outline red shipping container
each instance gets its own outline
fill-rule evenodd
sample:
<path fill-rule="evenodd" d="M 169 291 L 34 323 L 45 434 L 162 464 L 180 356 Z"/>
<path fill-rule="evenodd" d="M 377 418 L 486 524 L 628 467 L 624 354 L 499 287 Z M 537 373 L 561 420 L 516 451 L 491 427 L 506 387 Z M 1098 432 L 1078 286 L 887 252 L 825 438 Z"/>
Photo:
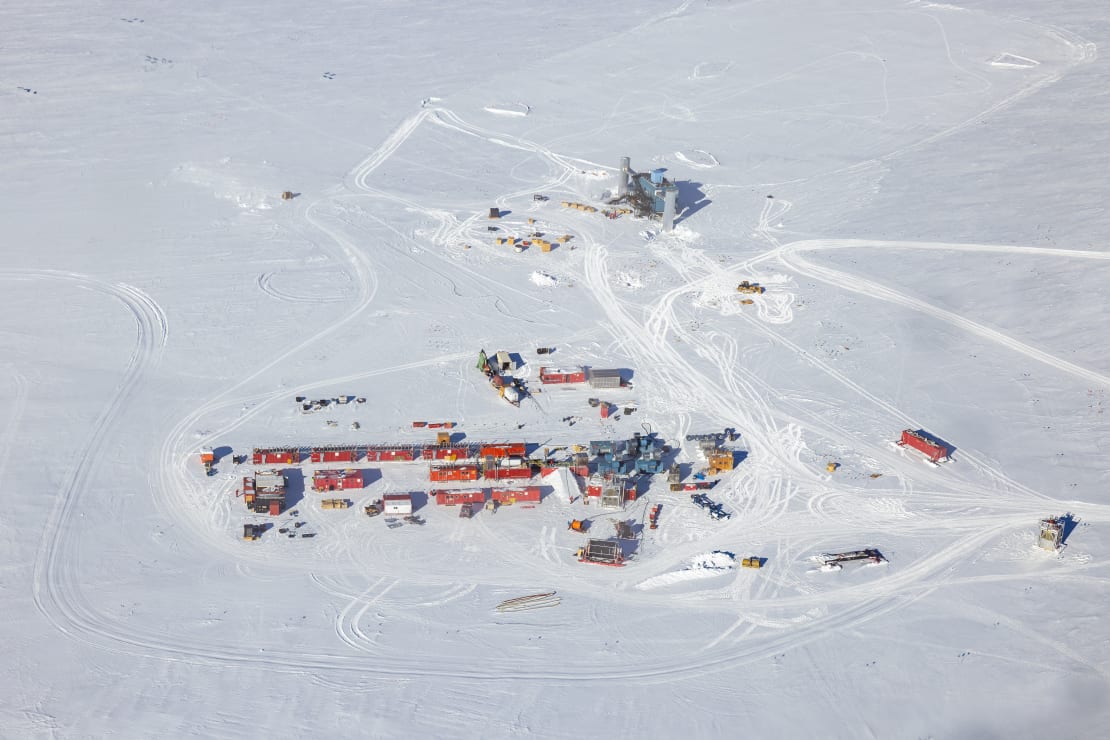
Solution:
<path fill-rule="evenodd" d="M 486 468 L 483 472 L 483 476 L 488 479 L 527 479 L 533 477 L 532 468 L 529 466 L 521 467 L 502 467 Z"/>
<path fill-rule="evenodd" d="M 554 368 L 540 367 L 540 379 L 542 384 L 551 384 L 582 383 L 586 381 L 585 371 L 581 368 L 573 370 L 562 370 Z"/>
<path fill-rule="evenodd" d="M 371 451 L 375 452 L 376 456 L 373 461 L 387 462 L 412 461 L 416 458 L 416 448 L 403 448 L 380 447 L 376 448 L 368 448 L 367 453 L 367 459 L 371 462 Z"/>
<path fill-rule="evenodd" d="M 359 489 L 363 487 L 363 471 L 359 469 L 348 469 L 346 470 L 318 470 L 314 473 L 312 488 L 316 491 L 333 491 L 341 489 Z"/>
<path fill-rule="evenodd" d="M 432 465 L 429 471 L 429 479 L 432 481 L 444 482 L 442 481 L 473 481 L 479 479 L 479 472 L 477 466 L 471 465 L 460 465 L 456 466 L 448 465 Z"/>
<path fill-rule="evenodd" d="M 494 489 L 492 492 L 492 498 L 500 503 L 508 505 L 518 502 L 541 502 L 541 489 L 537 486 L 530 486 L 525 488 L 513 489 Z"/>
<path fill-rule="evenodd" d="M 357 461 L 359 457 L 359 451 L 355 448 L 344 448 L 332 449 L 316 448 L 312 450 L 310 457 L 311 462 L 317 463 L 324 462 L 344 462 L 348 463 Z"/>
<path fill-rule="evenodd" d="M 437 505 L 444 505 L 448 506 L 461 504 L 484 503 L 485 499 L 485 492 L 481 490 L 450 491 L 446 490 L 434 490 L 429 493 L 435 498 Z"/>
<path fill-rule="evenodd" d="M 932 462 L 936 462 L 944 458 L 948 458 L 948 452 L 945 447 L 928 439 L 920 434 L 910 429 L 903 430 L 899 444 L 905 446 L 911 447 L 925 454 Z"/>
<path fill-rule="evenodd" d="M 269 516 L 279 516 L 281 512 L 281 503 L 278 501 L 271 501 L 269 507 Z"/>
<path fill-rule="evenodd" d="M 299 464 L 300 460 L 300 452 L 295 449 L 255 449 L 253 453 L 253 460 L 254 464 Z"/>
<path fill-rule="evenodd" d="M 468 459 L 470 455 L 470 449 L 466 446 L 441 447 L 433 445 L 428 445 L 421 450 L 422 458 L 426 460 L 461 460 Z"/>
<path fill-rule="evenodd" d="M 522 457 L 525 455 L 526 447 L 525 443 L 501 443 L 497 444 L 482 445 L 480 449 L 479 457 L 493 457 L 498 458 L 515 456 Z"/>
<path fill-rule="evenodd" d="M 312 489 L 317 492 L 324 491 L 332 491 L 337 489 L 340 485 L 340 477 L 334 473 L 339 471 L 316 471 L 313 477 L 312 485 Z"/>

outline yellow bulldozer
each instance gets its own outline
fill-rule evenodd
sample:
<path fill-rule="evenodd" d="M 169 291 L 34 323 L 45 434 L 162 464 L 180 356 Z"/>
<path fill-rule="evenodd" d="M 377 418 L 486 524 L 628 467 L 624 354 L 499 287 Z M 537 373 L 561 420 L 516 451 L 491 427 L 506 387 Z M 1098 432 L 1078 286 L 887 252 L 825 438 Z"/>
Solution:
<path fill-rule="evenodd" d="M 761 294 L 765 292 L 765 288 L 757 283 L 755 283 L 744 280 L 738 285 L 736 290 L 741 293 L 750 294 Z"/>

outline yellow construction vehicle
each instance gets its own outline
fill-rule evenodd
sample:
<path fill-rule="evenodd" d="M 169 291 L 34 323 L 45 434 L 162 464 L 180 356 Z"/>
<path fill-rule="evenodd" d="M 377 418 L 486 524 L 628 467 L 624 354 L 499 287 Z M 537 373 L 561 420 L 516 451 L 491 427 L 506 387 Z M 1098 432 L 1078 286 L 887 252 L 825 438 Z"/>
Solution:
<path fill-rule="evenodd" d="M 744 280 L 738 285 L 736 290 L 741 293 L 757 294 L 761 294 L 765 292 L 765 288 L 757 283 L 755 283 Z"/>

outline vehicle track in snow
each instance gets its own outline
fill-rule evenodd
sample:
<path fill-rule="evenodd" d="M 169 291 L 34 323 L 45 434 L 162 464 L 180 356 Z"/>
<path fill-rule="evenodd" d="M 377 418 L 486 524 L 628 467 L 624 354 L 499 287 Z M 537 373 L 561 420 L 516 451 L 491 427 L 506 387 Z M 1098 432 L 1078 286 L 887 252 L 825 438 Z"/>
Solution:
<path fill-rule="evenodd" d="M 10 405 L 5 415 L 6 419 L 3 429 L 0 433 L 0 480 L 5 480 L 5 473 L 11 450 L 17 437 L 17 433 L 26 408 L 29 384 L 27 378 L 13 365 L 9 364 L 3 367 L 10 379 L 9 387 L 13 390 L 14 394 Z"/>
<path fill-rule="evenodd" d="M 147 370 L 156 360 L 168 337 L 168 322 L 160 306 L 146 293 L 131 285 L 110 282 L 77 273 L 49 270 L 1 270 L 0 279 L 57 282 L 98 293 L 121 303 L 134 321 L 136 335 L 132 350 L 123 369 L 121 379 L 106 406 L 90 426 L 88 437 L 70 463 L 46 520 L 35 560 L 32 577 L 32 596 L 36 609 L 61 633 L 85 641 L 88 636 L 109 638 L 113 630 L 109 619 L 86 606 L 78 580 L 79 557 L 73 535 L 73 515 L 102 454 L 108 435 Z"/>
<path fill-rule="evenodd" d="M 759 659 L 785 647 L 820 638 L 841 627 L 875 618 L 946 583 L 943 572 L 986 540 L 1013 525 L 1020 513 L 997 517 L 994 529 L 977 528 L 952 549 L 923 559 L 879 582 L 813 595 L 775 596 L 739 607 L 743 620 L 756 625 L 772 609 L 844 605 L 842 612 L 820 619 L 803 621 L 771 639 L 755 637 L 751 627 L 737 628 L 743 640 L 733 641 L 727 634 L 717 641 L 715 652 L 703 659 L 665 659 L 596 670 L 541 671 L 509 661 L 487 670 L 465 669 L 461 664 L 419 665 L 408 656 L 376 658 L 372 666 L 354 656 L 281 650 L 262 656 L 231 645 L 174 643 L 148 630 L 126 631 L 85 608 L 74 585 L 44 578 L 45 592 L 62 595 L 70 622 L 99 643 L 102 637 L 122 649 L 132 649 L 153 657 L 209 664 L 249 664 L 296 672 L 345 672 L 383 676 L 454 676 L 463 678 L 568 681 L 639 678 L 650 679 L 690 676 L 717 667 Z M 762 481 L 763 474 L 749 481 L 741 477 L 733 498 L 747 500 L 751 519 L 770 527 L 785 515 L 798 486 L 816 487 L 812 475 L 798 459 L 800 428 L 763 400 L 766 389 L 728 366 L 739 356 L 735 341 L 712 335 L 700 337 L 682 328 L 674 312 L 674 301 L 690 291 L 689 285 L 678 288 L 652 308 L 652 329 L 644 340 L 627 338 L 639 332 L 640 310 L 616 298 L 607 287 L 606 247 L 594 241 L 586 269 L 587 281 L 604 309 L 619 344 L 634 356 L 659 362 L 657 387 L 681 388 L 691 374 L 711 387 L 698 395 L 669 395 L 661 390 L 659 400 L 675 409 L 694 402 L 711 404 L 723 419 L 750 423 L 751 454 L 786 472 Z M 183 504 L 191 492 L 185 464 L 191 449 L 187 436 L 198 420 L 210 413 L 248 400 L 260 408 L 285 393 L 259 394 L 244 400 L 233 395 L 292 354 L 320 339 L 317 334 L 223 392 L 188 417 L 169 436 L 155 467 L 166 471 L 159 480 L 166 503 Z M 337 192 L 306 207 L 305 220 L 335 241 L 358 275 L 359 296 L 341 325 L 354 319 L 372 300 L 377 285 L 369 261 L 354 244 L 326 223 L 334 219 L 322 212 L 339 198 L 353 196 Z M 352 180 L 369 195 L 391 197 L 369 188 L 369 178 L 431 114 L 423 111 L 409 118 L 353 172 Z M 368 607 L 393 586 L 374 594 L 379 582 L 350 602 L 337 623 L 337 634 L 353 651 L 365 653 L 370 641 L 358 624 Z M 76 465 L 75 477 L 88 474 L 88 462 L 119 410 L 129 386 L 125 384 L 95 427 L 89 448 Z M 668 345 L 676 336 L 701 356 L 722 356 L 715 379 L 698 372 Z M 449 240 L 474 224 L 474 217 L 460 223 L 439 214 L 435 240 Z M 536 152 L 564 170 L 546 185 L 553 188 L 565 183 L 574 165 L 539 148 L 530 149 L 517 143 L 508 145 Z M 541 533 L 539 559 L 529 566 L 537 575 L 552 575 L 544 566 L 550 547 Z M 699 264 L 677 263 L 687 276 L 706 271 L 712 261 L 691 252 Z M 145 321 L 151 334 L 159 318 L 150 316 L 148 307 L 139 310 L 141 341 Z M 51 572 L 62 548 L 57 544 L 47 548 L 46 571 Z M 775 215 L 768 203 L 760 222 L 767 232 Z M 736 521 L 721 529 L 721 537 L 732 535 L 747 522 Z M 826 518 L 830 498 L 826 495 L 812 511 Z M 676 430 L 689 429 L 689 417 L 679 411 Z M 211 541 L 231 553 L 228 539 L 216 537 Z M 491 133 L 491 143 L 509 143 L 509 137 Z M 766 324 L 773 319 L 770 313 L 757 313 L 758 320 Z M 439 118 L 457 125 L 460 119 L 442 114 Z M 72 497 L 77 484 L 68 487 L 67 500 Z M 519 558 L 519 551 L 507 548 L 505 553 Z M 499 541 L 495 533 L 486 532 L 493 544 Z M 223 432 L 247 421 L 250 413 Z M 463 125 L 471 134 L 480 135 L 476 128 Z M 180 508 L 166 506 L 180 517 Z M 317 385 L 334 384 L 335 378 Z M 61 532 L 57 521 L 52 531 Z"/>

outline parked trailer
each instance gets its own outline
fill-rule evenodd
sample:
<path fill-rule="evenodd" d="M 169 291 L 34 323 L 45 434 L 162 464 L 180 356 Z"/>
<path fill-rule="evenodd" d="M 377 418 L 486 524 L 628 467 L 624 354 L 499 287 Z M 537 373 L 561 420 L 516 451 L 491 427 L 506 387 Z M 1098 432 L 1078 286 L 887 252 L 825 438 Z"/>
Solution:
<path fill-rule="evenodd" d="M 480 489 L 472 490 L 446 490 L 441 489 L 429 491 L 429 495 L 435 499 L 437 505 L 444 506 L 452 506 L 462 504 L 468 505 L 476 503 L 481 504 L 485 502 L 486 496 L 485 491 Z"/>
<path fill-rule="evenodd" d="M 313 463 L 332 463 L 336 462 L 349 463 L 358 461 L 361 456 L 359 448 L 354 447 L 313 447 L 310 452 L 310 461 Z"/>
<path fill-rule="evenodd" d="M 585 546 L 578 551 L 578 562 L 584 562 L 617 567 L 624 566 L 622 548 L 619 542 L 608 540 L 602 540 L 590 539 Z"/>
<path fill-rule="evenodd" d="M 901 446 L 908 446 L 925 454 L 931 462 L 935 463 L 948 458 L 949 454 L 947 448 L 935 441 L 927 437 L 919 431 L 907 429 L 902 431 L 901 437 L 897 444 Z"/>
<path fill-rule="evenodd" d="M 479 468 L 475 465 L 431 465 L 429 472 L 429 480 L 436 482 L 459 481 L 474 481 L 479 479 Z"/>
<path fill-rule="evenodd" d="M 492 498 L 500 504 L 505 505 L 511 505 L 518 502 L 541 502 L 541 488 L 537 486 L 528 486 L 528 487 L 509 489 L 493 489 L 491 493 Z"/>

